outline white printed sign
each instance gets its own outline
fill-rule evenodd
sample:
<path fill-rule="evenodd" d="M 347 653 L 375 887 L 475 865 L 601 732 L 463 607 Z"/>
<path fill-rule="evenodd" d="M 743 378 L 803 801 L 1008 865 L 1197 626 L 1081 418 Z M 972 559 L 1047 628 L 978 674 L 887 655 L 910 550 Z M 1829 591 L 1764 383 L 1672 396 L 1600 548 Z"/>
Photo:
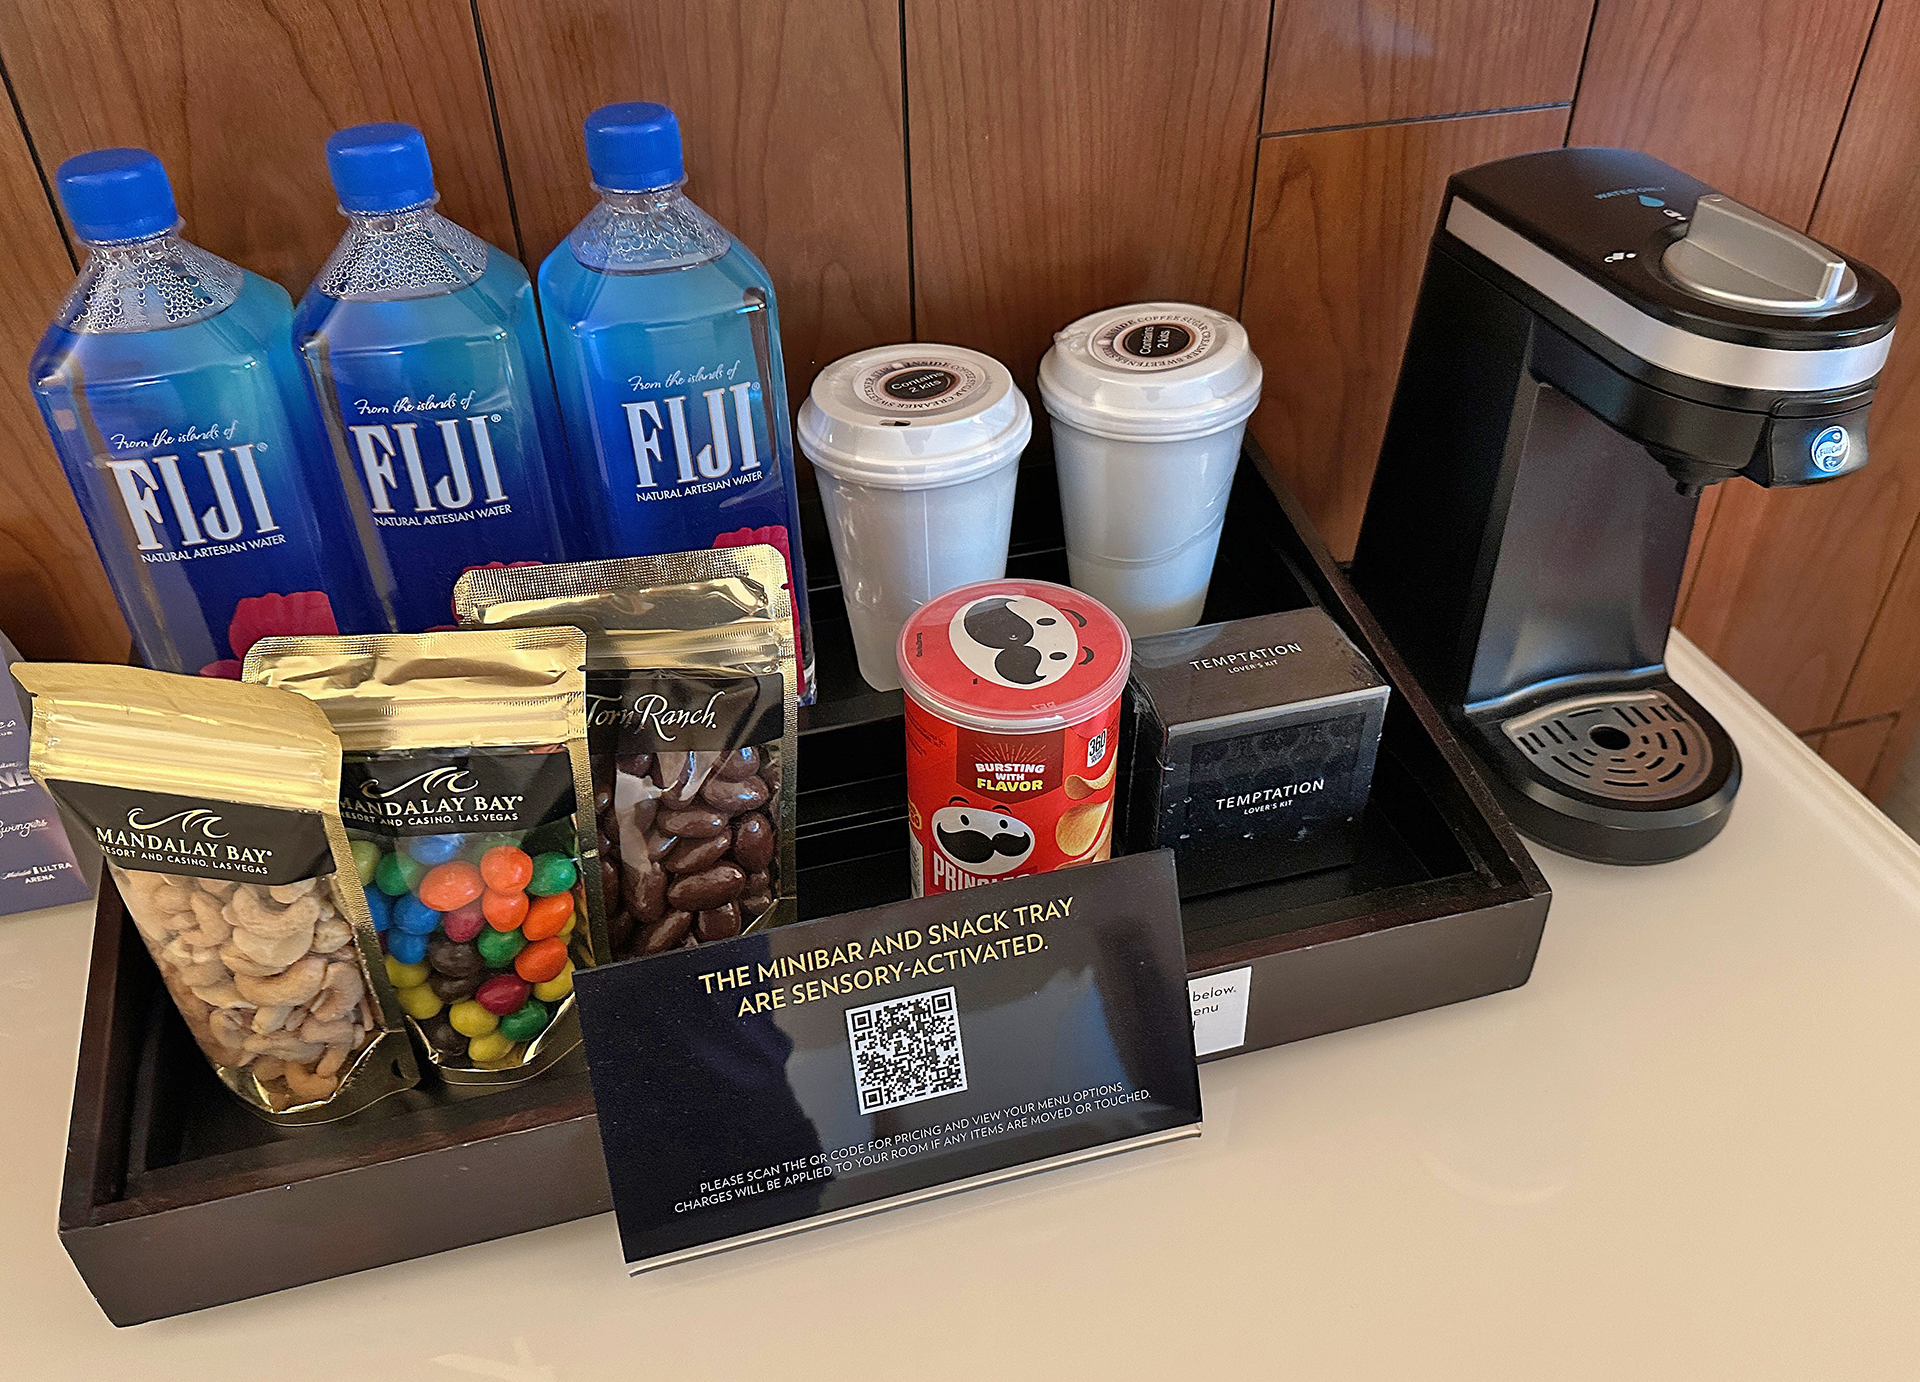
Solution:
<path fill-rule="evenodd" d="M 1194 1031 L 1196 1057 L 1236 1048 L 1244 1044 L 1251 980 L 1251 967 L 1243 968 L 1188 980 Z"/>

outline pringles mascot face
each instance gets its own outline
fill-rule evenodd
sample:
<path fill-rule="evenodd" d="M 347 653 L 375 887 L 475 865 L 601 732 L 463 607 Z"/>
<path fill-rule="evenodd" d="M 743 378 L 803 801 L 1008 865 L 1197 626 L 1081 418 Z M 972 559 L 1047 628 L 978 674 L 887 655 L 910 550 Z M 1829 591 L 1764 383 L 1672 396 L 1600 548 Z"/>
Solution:
<path fill-rule="evenodd" d="M 1014 688 L 1035 688 L 1056 682 L 1076 666 L 1093 658 L 1093 651 L 1081 644 L 1081 631 L 1088 621 L 1078 612 L 1031 597 L 997 595 L 974 601 L 956 611 L 949 626 L 950 643 L 963 664 L 978 676 L 997 685 Z"/>
<path fill-rule="evenodd" d="M 984 877 L 998 876 L 1018 868 L 1030 858 L 1034 847 L 1034 835 L 1027 825 L 1011 815 L 965 804 L 962 798 L 954 797 L 953 804 L 932 813 L 931 824 L 934 841 L 943 854 L 969 873 Z"/>

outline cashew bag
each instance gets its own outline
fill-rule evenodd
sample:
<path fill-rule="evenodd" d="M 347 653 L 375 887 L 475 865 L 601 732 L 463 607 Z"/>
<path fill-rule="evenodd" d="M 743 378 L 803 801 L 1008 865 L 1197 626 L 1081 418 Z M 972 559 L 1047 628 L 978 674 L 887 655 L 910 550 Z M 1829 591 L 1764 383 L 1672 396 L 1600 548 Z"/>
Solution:
<path fill-rule="evenodd" d="M 35 699 L 30 770 L 85 827 L 105 855 L 116 889 L 196 1041 L 224 1083 L 253 1110 L 272 1121 L 295 1124 L 331 1121 L 418 1082 L 418 1069 L 378 957 L 380 952 L 337 808 L 340 746 L 319 709 L 295 694 L 222 680 L 85 664 L 20 664 L 15 674 Z"/>

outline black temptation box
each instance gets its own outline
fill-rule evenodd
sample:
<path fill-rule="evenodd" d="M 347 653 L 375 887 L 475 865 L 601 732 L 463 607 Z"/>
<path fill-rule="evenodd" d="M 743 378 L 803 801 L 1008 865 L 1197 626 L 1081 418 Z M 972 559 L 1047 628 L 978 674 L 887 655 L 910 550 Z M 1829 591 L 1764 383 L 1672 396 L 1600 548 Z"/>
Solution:
<path fill-rule="evenodd" d="M 1376 669 L 1323 610 L 1306 608 L 1141 638 L 1135 642 L 1127 718 L 1130 759 L 1121 829 L 1128 853 L 1164 846 L 1175 851 L 1182 898 L 1352 863 L 1356 857 L 1389 691 Z"/>

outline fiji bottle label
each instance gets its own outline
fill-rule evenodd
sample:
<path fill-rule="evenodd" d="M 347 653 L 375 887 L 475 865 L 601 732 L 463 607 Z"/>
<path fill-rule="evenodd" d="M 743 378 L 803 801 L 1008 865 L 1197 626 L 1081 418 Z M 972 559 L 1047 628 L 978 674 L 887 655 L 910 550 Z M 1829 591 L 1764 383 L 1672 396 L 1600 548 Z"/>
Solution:
<path fill-rule="evenodd" d="M 331 592 L 324 566 L 324 541 L 300 476 L 301 461 L 286 431 L 258 417 L 250 428 L 239 419 L 211 420 L 135 433 L 105 430 L 106 453 L 91 459 L 98 480 L 89 498 L 117 509 L 107 524 L 127 540 L 123 559 L 109 561 L 146 661 L 160 668 L 236 677 L 247 646 L 269 634 L 334 633 L 368 618 L 360 591 Z"/>
<path fill-rule="evenodd" d="M 337 437 L 391 575 L 396 622 L 403 632 L 453 626 L 451 591 L 461 572 L 474 566 L 552 561 L 564 556 L 534 404 L 507 361 L 476 343 L 463 343 L 457 375 L 441 360 L 431 372 L 404 353 L 382 352 L 352 359 L 336 352 L 330 362 L 337 406 Z M 441 379 L 437 388 L 409 387 L 421 377 Z"/>
<path fill-rule="evenodd" d="M 603 413 L 603 471 L 610 494 L 610 557 L 766 543 L 779 549 L 793 573 L 795 505 L 786 474 L 791 464 L 784 416 L 775 432 L 749 339 L 741 340 L 741 354 L 625 377 L 614 416 Z M 805 591 L 794 581 L 796 627 L 805 628 Z"/>

